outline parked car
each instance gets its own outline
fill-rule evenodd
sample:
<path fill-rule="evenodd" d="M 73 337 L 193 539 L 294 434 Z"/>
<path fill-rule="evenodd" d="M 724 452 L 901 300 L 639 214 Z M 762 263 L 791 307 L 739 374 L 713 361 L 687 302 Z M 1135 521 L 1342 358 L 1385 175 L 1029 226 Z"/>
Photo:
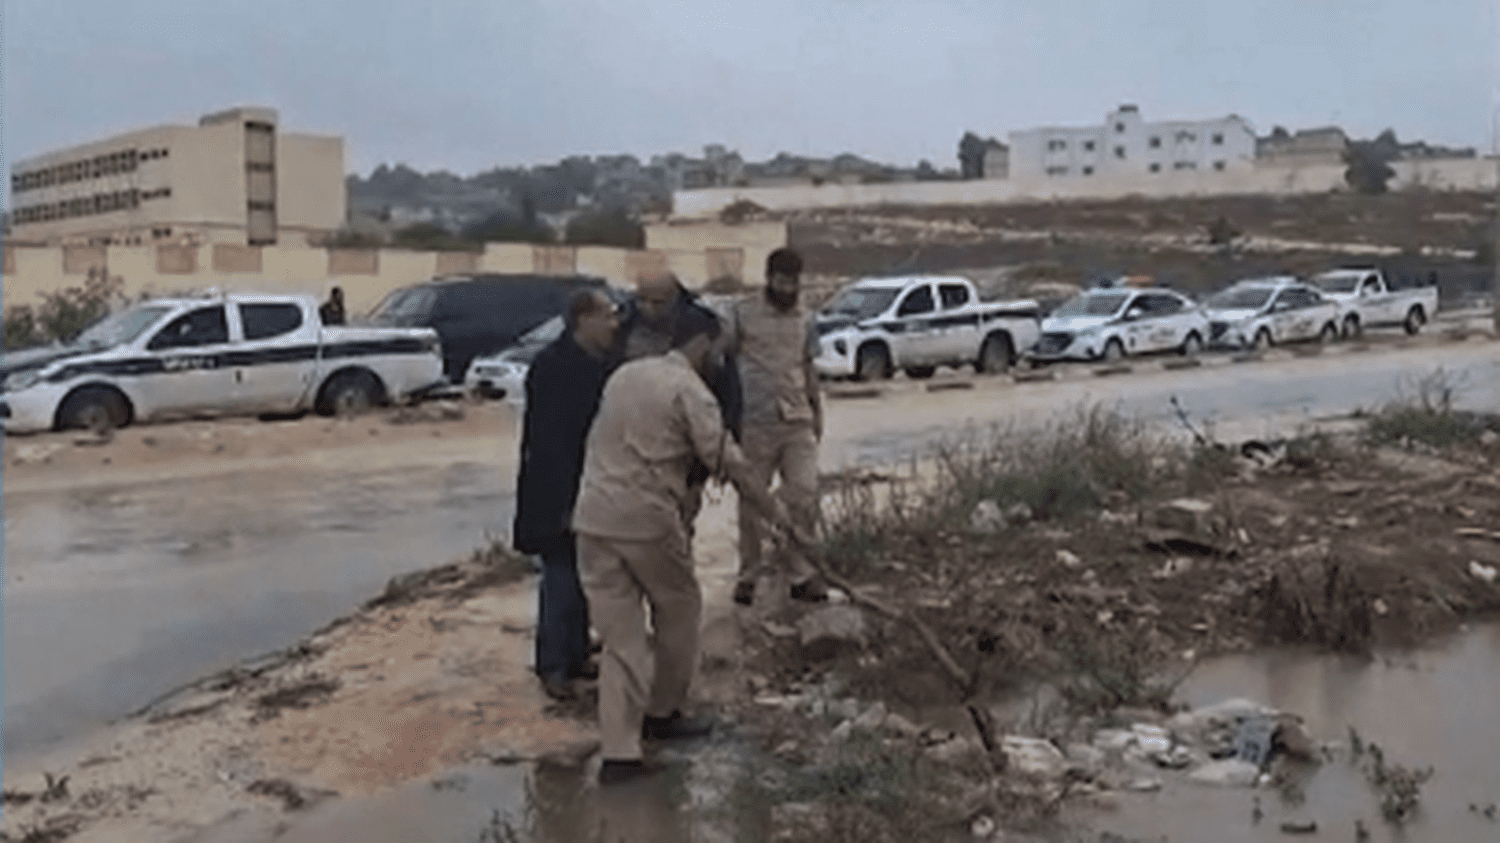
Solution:
<path fill-rule="evenodd" d="M 916 378 L 930 377 L 939 365 L 973 365 L 977 372 L 1003 372 L 1016 361 L 1018 353 L 1036 342 L 1039 306 L 1033 301 L 982 302 L 970 280 L 960 277 L 928 276 L 862 279 L 844 288 L 816 316 L 819 344 L 814 366 L 820 375 L 865 380 L 889 377 L 897 368 Z"/>
<path fill-rule="evenodd" d="M 582 286 L 608 286 L 602 278 L 581 275 L 549 276 L 530 274 L 481 274 L 440 278 L 392 291 L 372 312 L 368 320 L 375 325 L 434 328 L 441 339 L 444 355 L 444 373 L 454 384 L 462 381 L 474 357 L 495 354 L 514 343 L 522 334 L 564 311 L 569 296 Z"/>
<path fill-rule="evenodd" d="M 1165 288 L 1108 287 L 1091 289 L 1058 307 L 1042 322 L 1040 338 L 1029 356 L 1033 363 L 1067 360 L 1118 360 L 1126 356 L 1174 350 L 1192 356 L 1203 349 L 1209 333 L 1208 318 L 1197 303 L 1178 292 Z"/>
<path fill-rule="evenodd" d="M 152 300 L 112 315 L 90 327 L 70 343 L 5 356 L 0 411 L 7 433 L 69 428 L 115 427 L 177 416 L 279 413 L 293 414 L 310 409 L 326 414 L 410 398 L 442 382 L 440 343 L 436 332 L 428 328 L 325 326 L 320 322 L 316 298 L 297 295 L 213 294 L 207 297 Z"/>
<path fill-rule="evenodd" d="M 1396 290 L 1381 270 L 1367 267 L 1337 269 L 1314 276 L 1314 281 L 1326 297 L 1336 302 L 1341 308 L 1340 320 L 1341 332 L 1346 337 L 1357 337 L 1365 327 L 1393 326 L 1401 325 L 1408 335 L 1415 335 L 1436 312 L 1438 305 L 1438 292 L 1435 286 L 1414 287 Z"/>
<path fill-rule="evenodd" d="M 1291 275 L 1241 280 L 1204 302 L 1211 321 L 1211 343 L 1219 347 L 1265 349 L 1277 344 L 1311 340 L 1329 342 L 1338 338 L 1339 306 L 1322 295 L 1318 289 Z"/>
<path fill-rule="evenodd" d="M 558 315 L 544 322 L 522 335 L 515 342 L 498 353 L 474 358 L 467 369 L 463 382 L 465 390 L 483 398 L 495 400 L 502 399 L 521 407 L 525 402 L 524 383 L 529 366 L 542 349 L 562 335 L 565 328 L 564 316 Z M 605 290 L 617 307 L 623 306 L 630 298 L 629 293 L 610 287 Z"/>

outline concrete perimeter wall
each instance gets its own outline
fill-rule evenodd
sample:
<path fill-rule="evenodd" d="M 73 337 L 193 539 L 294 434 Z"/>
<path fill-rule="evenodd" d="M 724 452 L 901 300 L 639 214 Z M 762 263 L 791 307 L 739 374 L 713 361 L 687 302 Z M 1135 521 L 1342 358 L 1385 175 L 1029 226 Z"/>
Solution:
<path fill-rule="evenodd" d="M 577 272 L 602 277 L 616 285 L 628 287 L 645 268 L 664 265 L 673 270 L 687 286 L 696 288 L 724 274 L 757 284 L 767 252 L 786 243 L 786 226 L 777 223 L 730 226 L 715 222 L 698 225 L 675 224 L 662 227 L 666 233 L 648 234 L 648 250 L 587 246 L 535 246 L 528 244 L 488 244 L 483 252 L 425 252 L 394 249 L 332 249 L 286 246 L 251 247 L 228 244 L 193 246 L 32 247 L 8 244 L 4 245 L 3 307 L 41 304 L 41 294 L 83 284 L 91 270 L 121 277 L 125 296 L 170 294 L 214 287 L 224 290 L 309 293 L 323 297 L 332 286 L 342 286 L 351 311 L 365 312 L 392 290 L 441 275 L 478 272 L 570 274 Z"/>
<path fill-rule="evenodd" d="M 1258 165 L 1247 170 L 1217 172 L 1165 171 L 1159 173 L 1079 176 L 1028 181 L 989 179 L 958 181 L 747 188 L 717 188 L 674 192 L 674 213 L 681 218 L 705 218 L 742 199 L 774 211 L 858 206 L 998 204 L 1056 200 L 1105 200 L 1131 197 L 1160 198 L 1188 196 L 1319 193 L 1346 189 L 1343 164 L 1310 164 L 1298 166 Z M 1500 162 L 1492 158 L 1414 160 L 1395 162 L 1392 189 L 1496 190 Z"/>

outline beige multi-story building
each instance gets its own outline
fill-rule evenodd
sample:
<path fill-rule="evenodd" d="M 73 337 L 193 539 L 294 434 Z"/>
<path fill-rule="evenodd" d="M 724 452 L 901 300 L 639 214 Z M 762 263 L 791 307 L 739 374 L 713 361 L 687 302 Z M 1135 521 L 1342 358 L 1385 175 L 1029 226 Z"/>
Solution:
<path fill-rule="evenodd" d="M 277 132 L 276 110 L 244 106 L 204 116 L 196 126 L 162 126 L 134 131 L 12 163 L 10 224 L 15 240 L 55 244 L 136 245 L 151 243 L 233 243 L 255 246 L 313 238 L 338 229 L 345 220 L 344 150 L 342 137 Z"/>

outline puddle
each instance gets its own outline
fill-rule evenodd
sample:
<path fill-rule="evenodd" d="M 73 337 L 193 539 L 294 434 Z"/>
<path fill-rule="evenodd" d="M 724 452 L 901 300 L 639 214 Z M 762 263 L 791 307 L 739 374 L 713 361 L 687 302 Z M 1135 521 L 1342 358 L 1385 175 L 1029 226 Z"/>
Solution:
<path fill-rule="evenodd" d="M 1280 823 L 1292 816 L 1316 820 L 1320 839 L 1356 840 L 1356 819 L 1368 830 L 1370 842 L 1492 843 L 1500 838 L 1500 817 L 1492 821 L 1469 807 L 1483 808 L 1500 800 L 1500 623 L 1488 623 L 1419 650 L 1381 653 L 1375 660 L 1284 651 L 1226 658 L 1203 664 L 1179 691 L 1178 697 L 1194 707 L 1242 696 L 1303 717 L 1314 740 L 1349 742 L 1349 727 L 1382 748 L 1388 763 L 1435 770 L 1432 779 L 1421 786 L 1419 808 L 1398 830 L 1382 821 L 1378 798 L 1355 766 L 1343 755 L 1312 770 L 1303 787 L 1305 803 L 1288 805 L 1275 788 L 1221 790 L 1190 785 L 1172 786 L 1155 795 L 1123 795 L 1118 813 L 1073 815 L 1095 828 L 1149 840 L 1271 841 L 1283 839 Z M 1265 817 L 1252 824 L 1257 797 Z"/>
<path fill-rule="evenodd" d="M 708 840 L 764 839 L 766 814 L 726 798 L 739 778 L 755 773 L 742 740 L 731 731 L 704 743 L 660 753 L 671 765 L 668 770 L 646 779 L 606 788 L 596 786 L 597 758 L 580 767 L 547 764 L 468 767 L 372 796 L 330 800 L 301 815 L 286 815 L 287 828 L 274 836 L 278 843 L 322 843 L 329 840 L 357 840 L 366 843 L 404 843 L 415 840 L 443 843 L 690 843 Z M 266 838 L 270 825 L 265 818 L 248 818 L 194 839 L 199 843 L 257 843 Z"/>

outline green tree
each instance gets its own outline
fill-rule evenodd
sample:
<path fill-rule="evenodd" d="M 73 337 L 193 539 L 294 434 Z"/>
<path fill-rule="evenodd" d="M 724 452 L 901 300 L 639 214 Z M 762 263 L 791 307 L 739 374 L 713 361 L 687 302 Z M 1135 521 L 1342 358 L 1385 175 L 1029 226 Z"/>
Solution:
<path fill-rule="evenodd" d="M 960 164 L 960 171 L 963 179 L 975 179 L 983 177 L 983 164 L 986 147 L 986 142 L 970 130 L 963 134 L 959 143 L 957 156 Z"/>
<path fill-rule="evenodd" d="M 1400 157 L 1400 145 L 1393 130 L 1386 129 L 1372 141 L 1351 141 L 1343 154 L 1343 159 L 1346 165 L 1345 181 L 1356 192 L 1373 195 L 1386 193 L 1390 179 L 1396 175 L 1389 163 Z"/>
<path fill-rule="evenodd" d="M 407 226 L 395 232 L 393 236 L 393 245 L 402 248 L 425 251 L 456 251 L 472 249 L 472 244 L 455 236 L 443 227 L 432 223 L 422 222 Z"/>
<path fill-rule="evenodd" d="M 490 215 L 465 227 L 462 233 L 463 239 L 474 242 L 502 242 L 547 244 L 555 241 L 555 234 L 551 228 L 534 216 L 530 221 L 509 211 L 502 211 Z"/>
<path fill-rule="evenodd" d="M 42 294 L 43 301 L 36 317 L 37 328 L 46 340 L 70 341 L 85 329 L 109 314 L 123 287 L 123 279 L 119 276 L 111 276 L 102 267 L 89 270 L 84 284 Z"/>
<path fill-rule="evenodd" d="M 35 312 L 31 305 L 17 305 L 6 310 L 4 321 L 4 346 L 6 350 L 22 349 L 42 344 L 46 341 L 37 324 Z"/>

